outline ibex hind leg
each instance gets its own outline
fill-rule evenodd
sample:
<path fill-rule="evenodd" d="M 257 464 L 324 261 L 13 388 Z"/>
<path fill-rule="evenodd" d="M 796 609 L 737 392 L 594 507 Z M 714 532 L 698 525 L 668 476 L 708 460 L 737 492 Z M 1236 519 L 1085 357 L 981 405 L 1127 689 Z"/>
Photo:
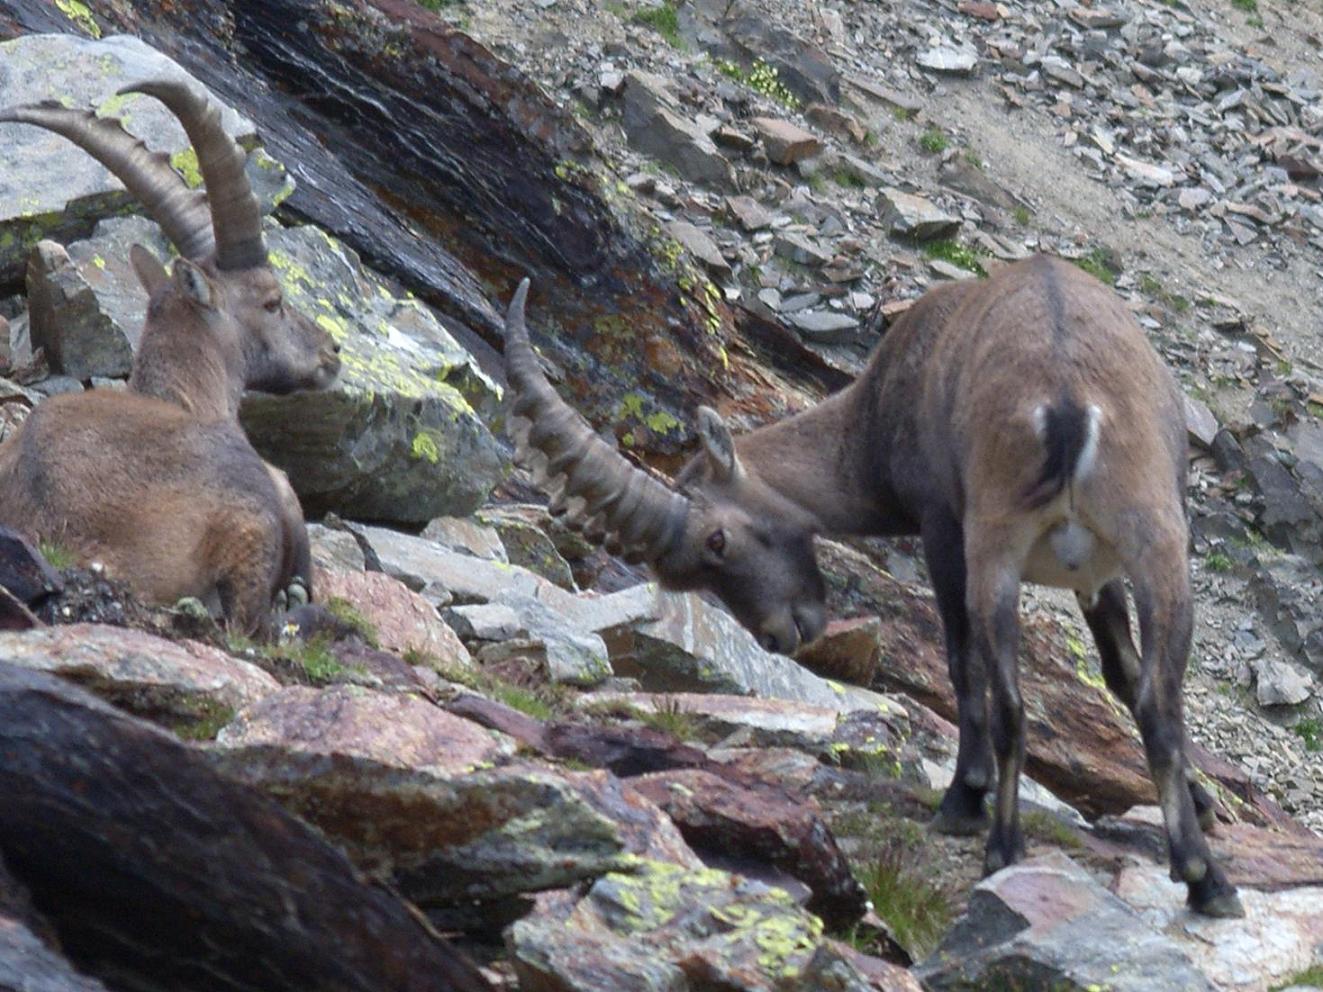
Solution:
<path fill-rule="evenodd" d="M 932 511 L 922 526 L 923 548 L 943 626 L 948 667 L 958 710 L 959 740 L 955 771 L 931 824 L 936 832 L 954 835 L 982 835 L 989 825 L 984 799 L 994 780 L 986 701 L 986 678 L 981 658 L 971 653 L 968 609 L 966 603 L 966 565 L 962 529 L 958 520 L 945 511 Z"/>
<path fill-rule="evenodd" d="M 1098 647 L 1104 681 L 1110 690 L 1133 714 L 1138 691 L 1140 668 L 1139 654 L 1133 642 L 1123 580 L 1117 579 L 1108 583 L 1100 590 L 1092 607 L 1086 606 L 1083 598 L 1079 600 L 1082 613 Z M 1185 763 L 1188 785 L 1200 825 L 1206 831 L 1216 823 L 1216 803 L 1212 796 L 1197 780 L 1187 754 Z"/>
<path fill-rule="evenodd" d="M 1183 534 L 1150 543 L 1137 567 L 1130 570 L 1140 627 L 1142 654 L 1134 710 L 1151 773 L 1158 791 L 1168 839 L 1173 877 L 1187 883 L 1189 905 L 1195 912 L 1214 917 L 1238 917 L 1244 914 L 1236 890 L 1212 855 L 1201 830 L 1190 785 L 1185 750 L 1186 734 L 1183 719 L 1182 682 L 1192 636 L 1193 615 Z"/>
<path fill-rule="evenodd" d="M 212 542 L 216 552 L 214 566 L 224 619 L 230 628 L 246 636 L 272 637 L 275 633 L 272 627 L 275 595 L 283 569 L 283 536 L 278 522 L 265 515 L 253 513 L 233 522 L 220 542 Z"/>

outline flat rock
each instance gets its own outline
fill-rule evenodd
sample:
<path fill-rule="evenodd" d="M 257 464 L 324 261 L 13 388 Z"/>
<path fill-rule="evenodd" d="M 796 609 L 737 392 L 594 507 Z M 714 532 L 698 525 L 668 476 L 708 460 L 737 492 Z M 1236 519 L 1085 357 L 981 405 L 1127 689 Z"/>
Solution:
<path fill-rule="evenodd" d="M 419 535 L 423 538 L 435 542 L 451 550 L 496 562 L 509 562 L 509 557 L 498 529 L 477 519 L 443 516 L 431 520 Z"/>
<path fill-rule="evenodd" d="M 1208 406 L 1197 398 L 1184 393 L 1182 395 L 1188 436 L 1190 440 L 1211 451 L 1212 444 L 1220 427 L 1216 417 Z"/>
<path fill-rule="evenodd" d="M 823 148 L 821 140 L 811 133 L 789 122 L 778 118 L 754 117 L 749 121 L 762 141 L 769 159 L 776 164 L 788 166 L 818 154 Z"/>
<path fill-rule="evenodd" d="M 715 243 L 704 231 L 687 221 L 672 221 L 666 225 L 667 233 L 698 259 L 712 276 L 726 281 L 732 275 L 730 266 Z"/>
<path fill-rule="evenodd" d="M 516 611 L 508 605 L 500 603 L 484 603 L 457 606 L 446 610 L 446 621 L 463 640 L 501 641 L 527 636 L 528 632 Z"/>
<path fill-rule="evenodd" d="M 818 675 L 863 686 L 871 685 L 881 662 L 881 621 L 874 616 L 829 621 L 822 636 L 796 653 L 796 659 Z"/>
<path fill-rule="evenodd" d="M 1106 890 L 1064 854 L 1057 852 L 1006 868 L 979 883 L 970 897 L 968 909 L 932 955 L 913 969 L 925 988 L 936 992 L 1001 984 L 1075 992 L 1104 988 L 1118 992 L 1213 992 L 1215 987 L 1195 966 L 1186 950 L 1148 923 L 1125 902 Z M 1173 904 L 1183 907 L 1183 894 Z"/>
<path fill-rule="evenodd" d="M 314 567 L 329 571 L 355 572 L 365 570 L 366 562 L 363 552 L 354 536 L 346 530 L 332 528 L 316 523 L 308 523 L 307 527 Z"/>
<path fill-rule="evenodd" d="M 1246 918 L 1231 920 L 1214 920 L 1193 915 L 1184 908 L 1185 885 L 1171 882 L 1165 868 L 1152 865 L 1134 865 L 1121 869 L 1113 890 L 1151 926 L 1171 938 L 1220 992 L 1259 992 L 1282 987 L 1292 976 L 1318 963 L 1318 948 L 1323 942 L 1323 887 L 1316 886 L 1267 893 L 1243 887 L 1239 891 Z"/>
<path fill-rule="evenodd" d="M 863 144 L 867 136 L 867 131 L 863 125 L 850 114 L 828 105 L 820 103 L 814 103 L 805 108 L 804 115 L 813 124 L 843 141 L 851 141 L 857 144 Z"/>
<path fill-rule="evenodd" d="M 0 657 L 14 666 L 58 675 L 135 714 L 186 732 L 195 727 L 215 729 L 214 723 L 280 689 L 275 679 L 254 665 L 194 641 L 169 641 L 135 629 L 97 624 L 74 624 L 45 627 L 20 633 L 0 633 Z"/>
<path fill-rule="evenodd" d="M 863 916 L 868 898 L 815 806 L 790 797 L 783 791 L 765 787 L 753 788 L 735 783 L 704 769 L 664 771 L 631 779 L 628 786 L 657 805 L 676 823 L 687 842 L 701 852 L 712 852 L 742 861 L 767 862 L 808 886 L 812 894 L 806 906 L 834 930 L 850 926 Z"/>
<path fill-rule="evenodd" d="M 787 657 L 767 653 L 745 629 L 723 609 L 709 605 L 696 595 L 664 593 L 649 585 L 653 608 L 646 611 L 658 619 L 650 621 L 633 621 L 625 625 L 603 630 L 616 674 L 638 677 L 644 688 L 654 691 L 715 691 L 808 703 L 844 711 L 881 705 L 892 711 L 896 707 L 874 692 L 828 682 L 808 672 Z"/>
<path fill-rule="evenodd" d="M 501 605 L 509 607 L 517 616 L 520 624 L 527 632 L 528 640 L 540 648 L 538 660 L 545 666 L 547 676 L 553 683 L 590 686 L 600 683 L 613 674 L 606 645 L 600 636 L 575 624 L 573 618 L 552 609 L 534 596 L 511 593 L 502 597 Z M 517 654 L 525 650 L 519 646 Z M 484 649 L 485 658 L 490 649 Z"/>
<path fill-rule="evenodd" d="M 926 69 L 939 72 L 966 76 L 972 72 L 978 61 L 978 57 L 973 51 L 957 48 L 947 45 L 938 45 L 924 50 L 916 58 L 917 64 Z"/>
<path fill-rule="evenodd" d="M 529 570 L 568 591 L 575 592 L 577 588 L 572 569 L 549 531 L 554 531 L 556 525 L 545 508 L 519 505 L 488 508 L 479 512 L 478 518 L 495 531 L 506 553 L 506 560 Z"/>
<path fill-rule="evenodd" d="M 106 992 L 106 988 L 101 982 L 78 973 L 69 962 L 44 942 L 20 920 L 0 908 L 0 988 L 18 990 L 22 992 Z"/>
<path fill-rule="evenodd" d="M 629 856 L 612 822 L 596 810 L 564 777 L 548 769 L 522 765 L 485 767 L 513 752 L 513 742 L 414 697 L 340 686 L 321 691 L 292 686 L 267 705 L 248 710 L 216 743 L 215 760 L 228 775 L 262 789 L 342 843 L 360 865 L 373 870 L 388 870 L 403 892 L 424 907 L 496 898 L 563 886 L 625 866 Z"/>
<path fill-rule="evenodd" d="M 1289 662 L 1264 657 L 1255 662 L 1256 683 L 1255 690 L 1257 700 L 1261 706 L 1292 706 L 1305 702 L 1314 694 L 1315 686 L 1312 678 Z"/>
<path fill-rule="evenodd" d="M 769 227 L 773 218 L 771 213 L 764 208 L 752 197 L 745 195 L 726 197 L 725 204 L 728 215 L 734 219 L 745 232 L 751 233 Z"/>
<path fill-rule="evenodd" d="M 791 231 L 777 233 L 773 243 L 773 249 L 776 255 L 786 258 L 798 264 L 820 267 L 829 263 L 832 258 L 831 254 L 823 249 L 811 239 L 802 234 Z"/>
<path fill-rule="evenodd" d="M 469 653 L 455 633 L 439 616 L 435 606 L 394 578 L 381 572 L 356 572 L 315 570 L 314 593 L 321 603 L 336 598 L 345 600 L 366 619 L 373 629 L 377 644 L 383 650 L 402 655 L 422 655 L 441 668 L 466 667 L 472 663 Z"/>
<path fill-rule="evenodd" d="M 94 109 L 101 115 L 120 118 L 129 132 L 188 170 L 196 166 L 185 133 L 174 116 L 157 100 L 142 95 L 116 96 L 118 88 L 152 78 L 186 80 L 199 90 L 207 89 L 177 63 L 133 36 L 120 35 L 94 40 L 71 34 L 28 34 L 0 44 L 0 97 L 5 106 L 42 101 L 57 93 L 67 106 Z M 19 282 L 31 248 L 43 237 L 65 242 L 88 234 L 96 220 L 125 210 L 131 201 L 121 184 L 98 162 L 52 132 L 25 124 L 0 124 L 0 284 Z M 268 209 L 278 195 L 288 195 L 283 169 L 266 159 L 275 169 L 249 168 Z M 242 143 L 250 145 L 256 140 L 254 124 L 222 104 L 222 127 Z"/>
<path fill-rule="evenodd" d="M 695 870 L 644 860 L 632 874 L 615 873 L 599 878 L 582 898 L 549 904 L 511 926 L 506 938 L 521 988 L 567 990 L 625 989 L 670 992 L 693 988 L 719 988 L 726 992 L 815 992 L 827 988 L 856 992 L 875 989 L 842 951 L 821 937 L 821 922 L 801 909 L 780 889 L 713 869 Z M 896 975 L 896 983 L 880 988 L 911 991 L 917 987 Z"/>
<path fill-rule="evenodd" d="M 891 187 L 880 190 L 877 205 L 882 215 L 882 221 L 893 233 L 906 235 L 921 239 L 938 238 L 954 232 L 960 225 L 960 219 L 946 213 L 926 198 Z"/>
<path fill-rule="evenodd" d="M 1140 160 L 1118 153 L 1114 157 L 1130 177 L 1143 186 L 1158 188 L 1164 188 L 1172 186 L 1175 182 L 1175 176 L 1171 169 Z"/>
<path fill-rule="evenodd" d="M 815 342 L 829 344 L 850 343 L 858 338 L 859 321 L 850 315 L 828 311 L 806 311 L 792 314 L 788 318 L 791 324 L 807 339 Z"/>
<path fill-rule="evenodd" d="M 630 146 L 639 151 L 671 166 L 685 179 L 721 188 L 734 187 L 734 176 L 730 165 L 707 134 L 680 113 L 678 105 L 667 91 L 664 79 L 643 72 L 629 71 L 625 82 L 623 123 Z"/>

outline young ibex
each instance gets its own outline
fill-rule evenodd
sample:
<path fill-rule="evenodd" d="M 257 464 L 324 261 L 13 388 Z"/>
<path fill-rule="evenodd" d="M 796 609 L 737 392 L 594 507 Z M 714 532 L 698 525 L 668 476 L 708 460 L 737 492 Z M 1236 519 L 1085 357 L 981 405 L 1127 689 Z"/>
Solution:
<path fill-rule="evenodd" d="M 286 476 L 256 454 L 237 421 L 244 388 L 280 393 L 328 387 L 339 372 L 338 348 L 321 328 L 285 304 L 265 248 L 260 210 L 243 170 L 246 155 L 221 127 L 219 108 L 180 81 L 152 81 L 122 90 L 154 96 L 178 118 L 195 149 L 207 193 L 190 190 L 162 155 L 152 153 L 115 122 L 49 102 L 0 110 L 0 119 L 43 126 L 73 141 L 112 171 L 143 204 L 181 253 L 170 273 L 141 245 L 131 249 L 133 267 L 151 298 L 127 392 L 103 391 L 57 396 L 39 405 L 0 450 L 0 521 L 34 538 L 57 543 L 84 562 L 97 561 L 145 598 L 166 604 L 191 595 L 219 610 L 233 627 L 251 633 L 263 627 L 286 590 L 310 595 L 309 547 L 301 509 Z"/>
<path fill-rule="evenodd" d="M 949 284 L 930 291 L 886 333 L 863 374 L 850 386 L 803 413 L 734 439 L 716 412 L 700 407 L 697 429 L 704 451 L 684 468 L 672 490 L 625 460 L 556 395 L 542 374 L 523 325 L 527 280 L 517 289 L 506 320 L 506 367 L 514 401 L 509 422 L 521 456 L 551 485 L 553 509 L 612 548 L 648 562 L 669 589 L 711 589 L 768 650 L 789 653 L 820 634 L 825 624 L 824 586 L 811 543 L 815 534 L 921 535 L 944 627 L 949 667 L 958 702 L 960 735 L 956 771 L 934 822 L 941 831 L 967 833 L 985 828 L 984 797 L 997 777 L 996 807 L 983 866 L 990 873 L 1024 856 L 1016 793 L 1024 755 L 1024 714 L 1017 673 L 1018 597 L 1022 580 L 1073 589 L 1098 646 L 1106 683 L 1136 717 L 1164 814 L 1174 872 L 1187 883 L 1190 906 L 1212 917 L 1240 915 L 1238 893 L 1213 859 L 1200 829 L 1201 817 L 1211 823 L 1213 805 L 1186 758 L 1181 685 L 1193 630 L 1184 497 L 1187 450 L 1182 401 L 1172 378 L 1118 297 L 1071 264 L 1040 256 L 1008 266 L 987 280 Z M 1138 612 L 1142 653 L 1132 643 L 1123 582 L 1129 578 Z M 985 696 L 990 675 L 993 704 L 990 730 Z"/>

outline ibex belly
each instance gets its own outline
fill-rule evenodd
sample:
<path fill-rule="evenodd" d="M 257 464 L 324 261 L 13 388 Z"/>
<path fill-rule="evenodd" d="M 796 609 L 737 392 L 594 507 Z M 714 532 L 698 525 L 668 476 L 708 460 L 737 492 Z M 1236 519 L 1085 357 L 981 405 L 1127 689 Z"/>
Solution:
<path fill-rule="evenodd" d="M 1043 531 L 1032 546 L 1024 564 L 1023 579 L 1037 584 L 1074 590 L 1086 601 L 1091 602 L 1102 585 L 1121 574 L 1121 561 L 1112 546 L 1101 539 L 1078 517 L 1069 516 L 1057 521 Z"/>

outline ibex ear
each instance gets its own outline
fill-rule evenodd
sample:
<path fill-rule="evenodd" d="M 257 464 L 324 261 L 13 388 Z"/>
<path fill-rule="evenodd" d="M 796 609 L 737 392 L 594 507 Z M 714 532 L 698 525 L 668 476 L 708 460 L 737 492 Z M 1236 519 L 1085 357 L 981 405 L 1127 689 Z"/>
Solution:
<path fill-rule="evenodd" d="M 698 410 L 697 429 L 715 479 L 719 481 L 727 481 L 738 475 L 741 470 L 736 453 L 733 438 L 725 422 L 714 409 L 701 405 Z"/>
<path fill-rule="evenodd" d="M 163 266 L 149 250 L 140 244 L 135 243 L 131 246 L 130 255 L 131 264 L 139 280 L 149 297 L 154 296 L 158 290 L 168 282 L 168 276 Z"/>
<path fill-rule="evenodd" d="M 177 289 L 183 297 L 207 309 L 215 309 L 214 289 L 209 279 L 199 266 L 185 258 L 178 258 L 174 264 L 173 277 Z"/>

